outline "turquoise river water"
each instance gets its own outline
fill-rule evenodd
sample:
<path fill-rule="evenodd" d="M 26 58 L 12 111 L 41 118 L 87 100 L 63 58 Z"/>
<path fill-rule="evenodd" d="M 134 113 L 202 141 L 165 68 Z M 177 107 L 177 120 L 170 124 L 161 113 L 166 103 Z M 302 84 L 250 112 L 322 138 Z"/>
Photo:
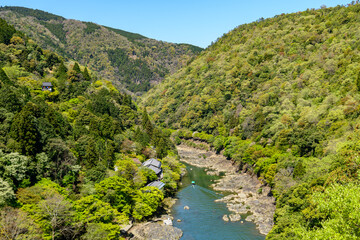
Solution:
<path fill-rule="evenodd" d="M 220 202 L 215 202 L 216 199 L 220 199 L 223 195 L 221 193 L 211 190 L 210 185 L 220 177 L 207 175 L 203 168 L 193 167 L 195 166 L 187 165 L 187 173 L 182 182 L 182 187 L 177 194 L 178 200 L 172 209 L 174 220 L 173 222 L 174 226 L 180 228 L 183 232 L 182 240 L 261 240 L 265 239 L 265 236 L 260 234 L 254 223 L 245 221 L 245 216 L 242 216 L 243 223 L 239 222 L 225 222 L 222 218 L 224 214 L 230 214 L 224 203 Z M 196 185 L 192 186 L 190 181 L 195 181 Z M 189 206 L 188 210 L 184 209 L 184 206 Z M 177 222 L 177 218 L 181 220 L 181 222 Z"/>

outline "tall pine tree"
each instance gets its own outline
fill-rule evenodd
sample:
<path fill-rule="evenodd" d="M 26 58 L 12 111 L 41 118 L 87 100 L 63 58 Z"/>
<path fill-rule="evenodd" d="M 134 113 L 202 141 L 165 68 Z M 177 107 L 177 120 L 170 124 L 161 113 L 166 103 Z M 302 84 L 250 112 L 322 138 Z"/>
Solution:
<path fill-rule="evenodd" d="M 83 78 L 88 81 L 92 80 L 91 79 L 90 75 L 86 66 L 83 72 Z"/>
<path fill-rule="evenodd" d="M 56 77 L 60 79 L 66 79 L 67 77 L 67 72 L 68 70 L 62 61 L 57 69 L 56 76 Z"/>
<path fill-rule="evenodd" d="M 147 111 L 145 107 L 144 107 L 142 115 L 142 127 L 146 133 L 150 136 L 151 139 L 153 131 L 153 126 L 151 122 L 147 113 Z"/>
<path fill-rule="evenodd" d="M 76 61 L 73 67 L 73 70 L 77 73 L 81 73 L 80 67 L 79 66 L 77 62 Z"/>

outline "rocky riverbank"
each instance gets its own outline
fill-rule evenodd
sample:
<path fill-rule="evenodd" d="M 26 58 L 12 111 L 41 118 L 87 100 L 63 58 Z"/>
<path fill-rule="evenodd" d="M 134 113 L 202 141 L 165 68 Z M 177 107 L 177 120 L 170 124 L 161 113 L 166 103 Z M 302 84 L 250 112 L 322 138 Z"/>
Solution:
<path fill-rule="evenodd" d="M 168 225 L 163 224 L 164 223 L 159 222 L 151 222 L 143 223 L 136 225 L 131 229 L 130 234 L 134 235 L 129 239 L 134 240 L 179 240 L 183 234 L 182 231 L 178 228 Z"/>
<path fill-rule="evenodd" d="M 225 176 L 220 179 L 211 186 L 217 191 L 224 191 L 232 193 L 218 200 L 226 203 L 229 210 L 235 213 L 228 217 L 232 219 L 240 220 L 239 215 L 251 214 L 246 217 L 245 221 L 253 221 L 256 225 L 261 234 L 266 235 L 271 229 L 273 225 L 273 217 L 275 210 L 275 199 L 270 196 L 270 188 L 262 186 L 262 185 L 257 178 L 246 173 L 237 173 L 238 166 L 234 164 L 223 156 L 210 151 L 202 150 L 194 148 L 181 144 L 177 148 L 182 161 L 195 166 L 207 168 L 208 169 L 207 173 L 217 175 L 221 172 L 225 172 Z M 223 218 L 228 220 L 227 216 Z"/>

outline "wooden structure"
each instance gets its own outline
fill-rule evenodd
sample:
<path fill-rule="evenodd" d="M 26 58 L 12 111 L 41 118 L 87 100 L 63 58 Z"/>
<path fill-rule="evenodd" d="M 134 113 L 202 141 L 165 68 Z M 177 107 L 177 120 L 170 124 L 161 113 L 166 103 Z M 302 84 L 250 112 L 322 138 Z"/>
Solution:
<path fill-rule="evenodd" d="M 42 85 L 42 91 L 52 91 L 53 87 L 53 86 L 51 82 L 43 82 Z"/>

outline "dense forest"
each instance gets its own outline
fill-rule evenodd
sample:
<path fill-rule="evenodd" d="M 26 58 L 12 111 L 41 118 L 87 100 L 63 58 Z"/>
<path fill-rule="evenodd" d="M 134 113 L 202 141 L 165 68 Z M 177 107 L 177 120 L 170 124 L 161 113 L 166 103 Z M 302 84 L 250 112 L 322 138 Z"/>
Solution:
<path fill-rule="evenodd" d="M 91 70 L 73 61 L 66 61 L 56 53 L 43 49 L 36 43 L 10 25 L 4 19 L 0 20 L 0 239 L 122 239 L 121 229 L 131 221 L 142 222 L 162 210 L 163 199 L 176 191 L 180 177 L 181 166 L 178 161 L 175 148 L 169 139 L 170 132 L 162 130 L 151 122 L 145 109 L 140 111 L 129 95 L 119 92 L 110 81 L 99 78 Z M 140 164 L 152 156 L 162 162 L 164 188 L 160 190 L 146 185 L 157 179 L 156 173 Z M 43 82 L 51 83 L 52 91 L 42 90 Z"/>
<path fill-rule="evenodd" d="M 143 97 L 141 105 L 146 107 L 149 113 L 157 123 L 166 128 L 179 129 L 171 134 L 178 144 L 184 139 L 197 139 L 210 143 L 216 151 L 237 162 L 241 168 L 256 175 L 264 184 L 272 187 L 272 193 L 276 198 L 275 225 L 266 239 L 360 239 L 360 218 L 358 209 L 360 202 L 359 187 L 360 93 L 360 4 L 353 3 L 346 6 L 339 6 L 332 8 L 311 9 L 301 12 L 276 16 L 240 26 L 221 37 L 193 61 L 152 89 Z"/>
<path fill-rule="evenodd" d="M 11 24 L 17 29 L 25 33 L 38 43 L 42 48 L 51 50 L 68 59 L 73 59 L 95 71 L 99 76 L 112 81 L 115 85 L 124 87 L 129 90 L 135 93 L 141 93 L 150 89 L 151 86 L 161 81 L 166 74 L 173 73 L 181 67 L 184 66 L 203 50 L 198 47 L 186 44 L 176 44 L 159 41 L 147 38 L 141 35 L 128 32 L 108 27 L 101 26 L 94 23 L 66 19 L 62 17 L 45 12 L 21 7 L 0 7 L 0 17 L 4 19 Z"/>

